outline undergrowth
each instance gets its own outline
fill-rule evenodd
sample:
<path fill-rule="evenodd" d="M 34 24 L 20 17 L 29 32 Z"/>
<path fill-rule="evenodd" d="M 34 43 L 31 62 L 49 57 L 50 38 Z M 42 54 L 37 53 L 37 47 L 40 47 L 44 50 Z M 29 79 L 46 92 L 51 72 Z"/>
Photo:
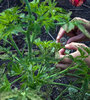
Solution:
<path fill-rule="evenodd" d="M 21 0 L 23 4 L 24 7 L 15 7 L 7 9 L 4 11 L 0 13 L 0 39 L 4 41 L 4 43 L 9 43 L 10 47 L 6 48 L 4 46 L 0 46 L 0 53 L 2 53 L 2 55 L 0 55 L 0 59 L 4 60 L 2 61 L 8 61 L 7 65 L 5 62 L 1 67 L 0 65 L 0 78 L 1 76 L 0 85 L 0 100 L 44 100 L 45 98 L 46 97 L 43 98 L 44 93 L 41 93 L 41 88 L 43 85 L 52 86 L 50 85 L 57 86 L 62 86 L 66 87 L 55 100 L 89 100 L 90 94 L 90 90 L 89 92 L 90 87 L 89 85 L 90 77 L 89 73 L 90 69 L 84 61 L 84 59 L 88 56 L 85 56 L 85 52 L 80 48 L 79 49 L 81 56 L 74 58 L 72 56 L 68 56 L 72 59 L 72 64 L 76 63 L 73 67 L 69 66 L 68 67 L 67 69 L 63 70 L 57 70 L 55 66 L 62 59 L 58 59 L 55 55 L 55 53 L 61 48 L 65 48 L 60 45 L 60 43 L 55 43 L 55 41 L 41 41 L 39 37 L 37 36 L 43 32 L 41 31 L 42 27 L 44 27 L 47 35 L 51 28 L 54 29 L 58 25 L 64 25 L 64 28 L 68 26 L 67 31 L 70 31 L 75 26 L 76 26 L 88 36 L 90 37 L 88 33 L 84 28 L 81 21 L 70 21 L 70 18 L 71 12 L 67 12 L 63 9 L 58 7 L 56 7 L 56 3 L 55 0 L 51 1 L 52 0 L 46 0 L 42 2 L 39 1 L 41 0 L 33 0 L 32 2 L 28 2 L 28 0 Z M 15 42 L 13 38 L 13 34 L 17 35 L 20 33 L 24 34 L 26 44 L 21 51 Z M 58 83 L 53 80 L 58 79 L 66 75 L 74 77 L 76 77 L 75 81 L 68 84 Z M 13 90 L 11 87 L 17 80 L 20 84 L 20 89 L 16 88 L 16 86 Z M 10 82 L 8 79 L 7 74 L 11 77 L 15 76 L 19 76 L 14 80 Z M 90 48 L 83 48 L 90 56 Z M 10 49 L 12 45 L 17 52 L 15 53 Z M 37 45 L 37 50 L 33 50 L 33 45 Z M 28 47 L 27 52 L 25 52 L 26 47 Z M 67 95 L 62 95 L 67 92 L 68 91 Z M 68 73 L 73 70 L 75 70 L 71 73 Z M 48 93 L 48 98 L 50 98 L 50 96 Z"/>

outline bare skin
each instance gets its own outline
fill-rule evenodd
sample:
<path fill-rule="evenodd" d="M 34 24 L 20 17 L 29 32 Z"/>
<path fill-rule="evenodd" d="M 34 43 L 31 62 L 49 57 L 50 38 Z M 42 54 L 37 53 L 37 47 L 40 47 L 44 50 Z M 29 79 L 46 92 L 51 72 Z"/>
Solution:
<path fill-rule="evenodd" d="M 57 44 L 59 41 L 60 43 L 60 40 L 63 36 L 65 34 L 69 36 L 71 38 L 67 41 L 67 45 L 66 43 L 65 48 L 70 49 L 77 50 L 75 52 L 70 54 L 71 55 L 74 57 L 80 56 L 80 54 L 77 48 L 79 47 L 77 46 L 83 45 L 81 46 L 88 47 L 84 44 L 80 43 L 75 43 L 77 42 L 86 41 L 90 41 L 90 39 L 88 38 L 76 27 L 68 33 L 66 33 L 66 31 L 61 27 L 56 39 Z M 65 58 L 62 63 L 57 64 L 57 67 L 63 68 L 67 68 L 72 62 L 69 58 Z M 84 26 L 90 34 L 90 22 L 84 19 L 77 17 L 76 16 L 73 20 L 75 19 L 80 20 L 81 20 L 86 23 L 89 23 L 84 25 Z M 64 56 L 65 50 L 66 49 L 61 49 L 59 52 L 60 58 L 62 58 L 66 56 L 65 54 Z M 85 61 L 88 65 L 90 68 L 90 55 L 89 57 L 85 59 Z"/>
<path fill-rule="evenodd" d="M 83 47 L 87 47 L 88 48 L 85 44 L 81 43 L 72 42 L 70 43 L 65 45 L 65 48 L 70 49 L 77 50 L 75 52 L 70 54 L 71 55 L 75 58 L 75 57 L 80 56 L 80 52 L 78 51 L 78 47 L 83 46 Z M 65 69 L 66 68 L 72 64 L 72 60 L 68 58 L 68 55 L 63 61 L 56 65 L 56 67 L 59 67 Z M 59 52 L 60 58 L 62 58 L 66 56 L 65 53 L 65 49 L 61 49 Z M 90 68 L 90 56 L 88 56 L 85 60 L 85 61 Z M 86 51 L 86 57 L 88 55 Z M 83 49 L 82 48 L 82 50 L 83 50 Z"/>
<path fill-rule="evenodd" d="M 85 41 L 90 41 L 90 39 L 88 38 L 76 27 L 68 33 L 66 33 L 66 31 L 61 27 L 57 36 L 56 41 L 58 44 L 60 41 L 60 40 L 64 35 L 65 34 L 71 38 L 67 41 L 67 43 L 74 42 L 80 42 L 84 40 Z M 88 24 L 84 24 L 84 26 L 90 34 L 90 22 L 84 19 L 77 17 L 76 17 L 72 20 L 80 20 Z"/>

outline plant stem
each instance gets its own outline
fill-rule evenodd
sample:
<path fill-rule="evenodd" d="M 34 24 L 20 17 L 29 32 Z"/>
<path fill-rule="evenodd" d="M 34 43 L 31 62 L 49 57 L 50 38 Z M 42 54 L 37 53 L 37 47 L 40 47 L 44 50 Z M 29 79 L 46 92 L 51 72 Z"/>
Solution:
<path fill-rule="evenodd" d="M 10 83 L 11 85 L 18 81 L 24 77 L 24 75 L 21 76 Z"/>
<path fill-rule="evenodd" d="M 32 46 L 32 44 L 30 40 L 30 25 L 31 21 L 29 21 L 28 26 L 27 32 L 26 35 L 28 43 L 28 54 L 30 60 L 31 58 Z M 30 19 L 31 17 L 31 11 L 30 6 L 28 0 L 24 0 L 27 6 L 29 17 Z"/>
<path fill-rule="evenodd" d="M 32 15 L 31 10 L 28 0 L 24 0 L 27 6 L 29 15 L 31 18 L 31 13 Z"/>
<path fill-rule="evenodd" d="M 61 74 L 65 74 L 64 73 L 69 71 L 72 70 L 76 69 L 78 66 L 78 65 L 75 66 L 70 68 L 70 66 L 66 69 L 60 72 L 47 77 L 46 79 L 47 79 L 57 76 Z M 71 65 L 72 67 L 72 64 Z"/>
<path fill-rule="evenodd" d="M 76 89 L 81 91 L 81 89 L 73 85 L 60 83 L 52 82 L 51 82 L 47 84 L 57 85 L 64 86 L 70 88 L 68 87 L 72 87 Z"/>
<path fill-rule="evenodd" d="M 12 43 L 11 44 L 17 51 L 20 57 L 22 58 L 23 56 L 19 49 L 17 45 L 13 39 L 12 35 L 9 36 L 9 37 Z"/>
<path fill-rule="evenodd" d="M 89 80 L 87 76 L 86 76 L 82 85 L 81 90 L 82 95 L 80 100 L 84 100 L 83 99 L 85 96 L 86 91 L 87 93 L 88 88 Z"/>
<path fill-rule="evenodd" d="M 27 36 L 28 46 L 28 54 L 30 60 L 31 58 L 32 46 L 32 44 L 30 40 L 29 30 L 28 32 L 27 30 L 26 38 Z"/>
<path fill-rule="evenodd" d="M 55 100 L 60 100 L 62 96 L 68 89 L 68 86 L 67 88 L 63 90 L 60 94 Z"/>

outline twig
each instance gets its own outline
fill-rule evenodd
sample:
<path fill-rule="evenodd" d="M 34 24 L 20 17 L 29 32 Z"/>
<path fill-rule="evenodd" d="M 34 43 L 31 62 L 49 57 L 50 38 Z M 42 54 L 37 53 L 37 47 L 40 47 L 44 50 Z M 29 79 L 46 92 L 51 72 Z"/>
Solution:
<path fill-rule="evenodd" d="M 82 5 L 85 7 L 90 8 L 90 6 L 89 6 L 85 4 Z"/>
<path fill-rule="evenodd" d="M 52 41 L 56 41 L 49 31 L 48 32 L 49 36 L 54 40 Z M 46 29 L 44 25 L 45 31 Z"/>
<path fill-rule="evenodd" d="M 9 9 L 9 0 L 7 0 L 8 6 Z"/>
<path fill-rule="evenodd" d="M 79 10 L 79 11 L 84 9 L 69 9 L 70 10 L 78 11 Z"/>

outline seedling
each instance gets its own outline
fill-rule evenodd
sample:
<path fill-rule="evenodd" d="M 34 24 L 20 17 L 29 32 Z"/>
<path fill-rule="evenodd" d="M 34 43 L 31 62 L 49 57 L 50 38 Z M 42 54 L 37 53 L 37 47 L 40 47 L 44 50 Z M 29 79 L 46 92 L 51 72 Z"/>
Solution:
<path fill-rule="evenodd" d="M 60 42 L 64 47 L 66 45 L 67 41 L 68 40 L 64 37 L 63 36 L 60 40 Z"/>
<path fill-rule="evenodd" d="M 70 54 L 71 49 L 70 51 L 70 49 L 66 49 L 65 52 L 65 54 Z"/>

